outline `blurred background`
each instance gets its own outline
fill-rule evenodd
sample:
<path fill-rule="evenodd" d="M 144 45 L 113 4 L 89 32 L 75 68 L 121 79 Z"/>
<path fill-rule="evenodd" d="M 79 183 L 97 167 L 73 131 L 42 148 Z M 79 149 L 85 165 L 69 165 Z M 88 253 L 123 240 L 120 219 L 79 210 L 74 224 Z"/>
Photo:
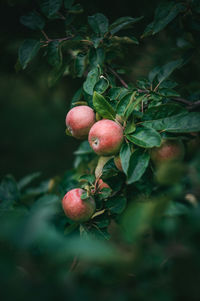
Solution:
<path fill-rule="evenodd" d="M 72 96 L 80 85 L 80 80 L 66 75 L 55 87 L 49 88 L 47 82 L 49 72 L 48 67 L 43 57 L 38 58 L 24 71 L 16 71 L 15 65 L 17 61 L 18 48 L 25 38 L 36 35 L 36 33 L 32 32 L 20 24 L 19 18 L 33 8 L 37 7 L 36 1 L 16 0 L 2 0 L 0 6 L 1 37 L 0 76 L 0 115 L 1 133 L 0 156 L 0 177 L 6 174 L 11 173 L 18 179 L 28 173 L 36 171 L 41 171 L 44 178 L 64 172 L 72 166 L 73 158 L 73 153 L 79 142 L 65 135 L 65 117 L 68 110 Z M 170 40 L 165 31 L 155 37 L 142 40 L 139 46 L 132 47 L 131 51 L 127 51 L 125 64 L 127 64 L 129 69 L 125 77 L 134 82 L 139 78 L 146 75 L 155 65 L 164 63 L 174 58 L 174 43 L 178 42 Z M 97 12 L 102 12 L 109 18 L 110 22 L 121 16 L 127 16 L 138 17 L 143 15 L 144 19 L 133 27 L 133 35 L 139 39 L 147 24 L 152 21 L 155 8 L 159 2 L 158 0 L 147 1 L 143 0 L 139 1 L 124 0 L 123 2 L 102 0 L 101 1 L 85 0 L 80 2 L 89 16 Z M 193 86 L 198 85 L 199 71 L 199 58 L 195 56 L 189 70 L 185 67 L 176 73 L 177 80 L 187 83 L 187 86 L 182 86 L 183 93 L 187 94 L 191 81 Z M 64 37 L 60 21 L 55 21 L 54 28 L 57 37 Z M 82 15 L 83 25 L 87 16 Z"/>

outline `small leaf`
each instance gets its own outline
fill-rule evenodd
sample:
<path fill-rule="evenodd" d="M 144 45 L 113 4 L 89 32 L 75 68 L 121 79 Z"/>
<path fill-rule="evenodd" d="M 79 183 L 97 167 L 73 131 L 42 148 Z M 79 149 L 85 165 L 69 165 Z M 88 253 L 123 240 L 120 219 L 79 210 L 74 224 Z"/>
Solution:
<path fill-rule="evenodd" d="M 174 115 L 183 114 L 187 112 L 185 108 L 184 107 L 177 104 L 171 103 L 167 103 L 169 104 L 164 104 L 157 106 L 153 106 L 147 110 L 143 116 L 142 120 L 144 121 L 149 120 L 155 120 L 164 118 L 169 117 Z"/>
<path fill-rule="evenodd" d="M 58 67 L 61 64 L 62 60 L 62 55 L 61 50 L 59 46 L 59 42 L 57 41 L 53 41 L 49 43 L 48 48 L 47 55 L 48 63 L 54 67 Z"/>
<path fill-rule="evenodd" d="M 126 205 L 127 201 L 125 197 L 121 196 L 115 196 L 113 197 L 108 199 L 106 203 L 106 208 L 108 208 L 111 213 L 117 214 L 121 214 L 123 212 L 126 207 Z"/>
<path fill-rule="evenodd" d="M 82 53 L 78 53 L 75 59 L 74 66 L 75 72 L 77 76 L 78 77 L 82 77 L 84 73 L 86 65 L 86 55 Z"/>
<path fill-rule="evenodd" d="M 129 163 L 128 174 L 127 184 L 131 184 L 137 181 L 141 178 L 149 164 L 150 156 L 148 153 L 143 150 L 139 149 L 136 149 L 131 156 Z"/>
<path fill-rule="evenodd" d="M 127 135 L 127 139 L 137 145 L 141 147 L 147 148 L 151 148 L 155 146 L 159 147 L 161 144 L 161 137 L 159 133 L 151 128 L 145 127 L 138 127 L 134 133 L 133 134 Z"/>
<path fill-rule="evenodd" d="M 79 180 L 81 182 L 90 182 L 88 183 L 93 184 L 95 181 L 95 176 L 93 175 L 84 175 L 80 177 Z"/>
<path fill-rule="evenodd" d="M 97 67 L 93 69 L 88 73 L 86 81 L 84 82 L 83 87 L 84 91 L 90 95 L 93 95 L 94 87 L 97 82 L 98 82 L 100 74 L 100 71 L 98 67 Z"/>
<path fill-rule="evenodd" d="M 60 8 L 62 4 L 62 0 L 40 0 L 40 6 L 41 10 L 46 16 L 50 18 L 57 13 Z"/>
<path fill-rule="evenodd" d="M 110 119 L 113 120 L 115 119 L 115 116 L 116 114 L 112 107 L 104 97 L 96 92 L 94 92 L 93 99 L 93 105 L 97 113 L 104 118 Z"/>
<path fill-rule="evenodd" d="M 180 3 L 176 3 L 171 1 L 166 1 L 161 3 L 160 3 L 156 9 L 154 19 L 146 28 L 142 36 L 143 37 L 150 36 L 148 35 L 153 35 L 157 33 L 163 29 L 172 21 L 178 16 L 178 14 L 184 11 L 185 7 L 184 5 Z"/>
<path fill-rule="evenodd" d="M 90 146 L 88 141 L 83 141 L 80 145 L 78 149 L 73 153 L 76 155 L 80 155 L 78 156 L 82 155 L 86 155 L 94 153 L 93 150 Z"/>
<path fill-rule="evenodd" d="M 24 69 L 26 68 L 28 63 L 35 57 L 38 52 L 40 48 L 40 42 L 36 40 L 32 39 L 28 39 L 23 42 L 24 43 L 20 46 L 19 51 L 19 60 L 22 67 Z"/>
<path fill-rule="evenodd" d="M 96 14 L 88 17 L 88 22 L 91 27 L 96 34 L 102 36 L 108 31 L 108 27 L 109 23 L 107 17 L 104 15 L 100 13 L 98 13 Z"/>
<path fill-rule="evenodd" d="M 27 186 L 28 185 L 42 174 L 40 172 L 36 172 L 34 173 L 33 173 L 24 177 L 18 182 L 18 186 L 20 190 Z"/>
<path fill-rule="evenodd" d="M 181 95 L 175 91 L 175 90 L 167 88 L 162 88 L 161 90 L 160 88 L 158 93 L 161 95 L 165 97 L 170 97 L 168 98 L 173 97 L 178 97 Z"/>
<path fill-rule="evenodd" d="M 33 11 L 28 14 L 24 16 L 21 16 L 20 18 L 20 22 L 27 27 L 33 30 L 38 30 L 38 29 L 42 30 L 43 29 L 45 25 L 45 21 L 44 20 L 39 14 L 34 11 Z"/>
<path fill-rule="evenodd" d="M 129 163 L 131 155 L 131 148 L 130 144 L 126 143 L 124 143 L 121 148 L 120 153 L 120 158 L 123 170 L 125 173 L 126 174 L 127 174 L 129 165 Z"/>
<path fill-rule="evenodd" d="M 133 133 L 136 129 L 136 126 L 133 119 L 132 121 L 128 121 L 127 126 L 126 124 L 125 132 L 124 130 L 125 135 Z"/>
<path fill-rule="evenodd" d="M 170 76 L 172 72 L 176 69 L 180 67 L 183 61 L 184 60 L 180 59 L 178 60 L 172 61 L 168 63 L 160 68 L 160 71 L 158 75 L 158 79 L 159 83 L 161 83 Z"/>
<path fill-rule="evenodd" d="M 89 51 L 89 62 L 92 68 L 94 68 L 98 65 L 100 66 L 104 63 L 105 57 L 105 52 L 103 48 L 99 48 L 95 49 L 94 47 L 91 47 Z"/>
<path fill-rule="evenodd" d="M 119 172 L 119 171 L 116 166 L 114 162 L 113 158 L 109 160 L 107 161 L 109 162 L 105 162 L 107 163 L 103 166 L 102 175 L 103 180 L 105 180 L 111 177 L 116 176 Z"/>
<path fill-rule="evenodd" d="M 140 21 L 143 17 L 144 16 L 136 18 L 128 17 L 123 17 L 119 18 L 114 22 L 110 25 L 109 29 L 112 35 L 113 35 L 117 32 L 130 26 L 131 25 L 132 25 Z"/>
<path fill-rule="evenodd" d="M 109 85 L 109 81 L 107 80 L 108 79 L 102 76 L 100 76 L 100 78 L 98 82 L 96 84 L 94 88 L 94 92 L 95 91 L 100 94 L 102 94 L 108 89 Z"/>
<path fill-rule="evenodd" d="M 15 180 L 11 175 L 8 175 L 4 177 L 0 185 L 0 202 L 5 201 L 17 201 L 19 198 L 19 192 L 16 181 Z"/>

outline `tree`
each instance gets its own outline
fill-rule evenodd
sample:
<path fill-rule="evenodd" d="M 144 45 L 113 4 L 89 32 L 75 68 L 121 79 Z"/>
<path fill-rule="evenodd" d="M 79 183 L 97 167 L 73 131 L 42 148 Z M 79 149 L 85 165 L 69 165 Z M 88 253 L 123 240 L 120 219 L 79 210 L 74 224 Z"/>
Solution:
<path fill-rule="evenodd" d="M 96 112 L 96 124 L 102 119 L 109 119 L 123 129 L 123 140 L 117 154 L 112 152 L 107 156 L 98 156 L 92 149 L 87 140 L 81 142 L 75 156 L 74 169 L 63 176 L 42 183 L 34 189 L 28 186 L 39 174 L 31 174 L 17 183 L 12 177 L 6 176 L 0 185 L 2 241 L 15 246 L 19 253 L 22 249 L 30 258 L 30 262 L 48 260 L 42 264 L 43 274 L 52 270 L 48 264 L 51 260 L 57 271 L 52 281 L 57 292 L 60 288 L 54 283 L 62 274 L 66 276 L 66 262 L 70 271 L 74 270 L 78 263 L 77 279 L 81 281 L 81 266 L 86 280 L 85 286 L 77 285 L 77 299 L 81 293 L 81 289 L 85 288 L 87 299 L 90 294 L 95 297 L 99 282 L 101 288 L 110 281 L 116 284 L 116 279 L 120 279 L 122 283 L 121 291 L 109 291 L 109 297 L 120 299 L 121 294 L 125 291 L 125 300 L 133 299 L 140 300 L 159 300 L 185 297 L 185 300 L 198 300 L 199 290 L 196 282 L 200 275 L 196 268 L 200 263 L 198 256 L 199 243 L 196 238 L 199 233 L 199 180 L 200 174 L 198 145 L 199 147 L 200 114 L 198 110 L 200 106 L 199 91 L 191 91 L 187 98 L 183 97 L 177 83 L 173 78 L 173 74 L 191 62 L 198 52 L 199 40 L 198 34 L 200 26 L 199 20 L 200 6 L 198 1 L 170 1 L 160 3 L 156 8 L 153 20 L 140 35 L 139 40 L 132 35 L 132 29 L 143 17 L 122 17 L 112 22 L 101 12 L 88 17 L 83 26 L 79 16 L 83 11 L 83 7 L 72 0 L 52 1 L 41 0 L 38 7 L 20 19 L 21 23 L 38 33 L 24 41 L 19 50 L 18 67 L 24 69 L 40 53 L 44 56 L 51 69 L 48 79 L 49 86 L 55 85 L 67 73 L 74 77 L 81 79 L 81 85 L 71 100 L 71 107 L 88 106 Z M 166 31 L 176 43 L 174 50 L 173 57 L 160 66 L 155 65 L 146 78 L 140 79 L 133 83 L 126 74 L 127 63 L 125 55 L 127 47 L 132 49 L 145 39 L 157 39 L 161 31 Z M 67 192 L 76 188 L 82 188 L 81 201 L 95 199 L 96 209 L 90 220 L 81 223 L 73 221 L 66 217 L 61 206 L 61 200 Z M 180 160 L 178 151 L 175 155 L 176 161 L 154 163 L 150 155 L 167 144 L 173 158 L 173 151 L 169 146 L 181 143 Z M 66 36 L 51 38 L 51 31 L 47 36 L 47 30 L 55 20 L 62 20 Z M 186 262 L 186 271 L 195 271 L 195 277 L 190 278 L 179 271 Z M 195 140 L 198 148 L 189 157 L 188 146 Z M 31 271 L 24 261 L 19 262 L 25 273 Z M 98 182 L 102 180 L 107 184 L 100 191 Z M 122 171 L 115 165 L 116 158 L 120 159 Z M 92 273 L 88 272 L 89 265 L 84 267 L 87 262 L 92 263 Z M 62 296 L 71 294 L 62 286 Z M 91 278 L 95 280 L 94 287 L 89 289 Z M 99 295 L 104 298 L 105 289 Z M 66 128 L 66 134 L 71 135 L 70 131 Z M 8 221 L 12 226 L 7 228 Z M 185 148 L 185 156 L 181 150 Z M 94 265 L 100 270 L 95 271 Z"/>

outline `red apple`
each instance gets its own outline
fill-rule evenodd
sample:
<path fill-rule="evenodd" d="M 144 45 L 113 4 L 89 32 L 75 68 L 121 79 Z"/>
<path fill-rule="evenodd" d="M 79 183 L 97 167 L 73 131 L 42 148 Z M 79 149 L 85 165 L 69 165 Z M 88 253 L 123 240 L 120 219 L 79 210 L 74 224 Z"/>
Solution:
<path fill-rule="evenodd" d="M 81 197 L 82 193 L 84 193 L 84 190 L 79 188 L 75 188 L 77 189 L 73 189 L 66 193 L 62 201 L 62 203 L 63 209 L 67 217 L 74 221 L 79 222 L 84 222 L 89 220 L 94 213 L 96 208 L 95 203 L 95 201 L 91 197 L 85 200 L 82 200 Z"/>
<path fill-rule="evenodd" d="M 154 147 L 150 152 L 151 158 L 153 162 L 157 165 L 157 164 L 169 162 L 174 161 L 179 161 L 183 159 L 184 155 L 184 146 L 181 140 L 164 140 L 161 145 L 160 147 Z"/>
<path fill-rule="evenodd" d="M 99 179 L 97 186 L 97 190 L 100 191 L 104 188 L 108 188 L 111 189 L 110 186 L 101 179 Z"/>
<path fill-rule="evenodd" d="M 73 136 L 78 139 L 83 139 L 87 138 L 90 129 L 95 122 L 95 114 L 93 110 L 93 109 L 88 106 L 83 105 L 81 106 L 77 106 L 71 109 L 68 113 L 66 117 L 66 125 L 68 129 L 72 135 Z"/>
<path fill-rule="evenodd" d="M 104 119 L 95 123 L 91 128 L 89 132 L 89 136 L 88 137 L 90 145 L 97 154 L 100 155 L 106 156 L 113 155 L 118 153 L 121 147 L 123 140 L 123 130 L 121 126 L 112 120 Z"/>

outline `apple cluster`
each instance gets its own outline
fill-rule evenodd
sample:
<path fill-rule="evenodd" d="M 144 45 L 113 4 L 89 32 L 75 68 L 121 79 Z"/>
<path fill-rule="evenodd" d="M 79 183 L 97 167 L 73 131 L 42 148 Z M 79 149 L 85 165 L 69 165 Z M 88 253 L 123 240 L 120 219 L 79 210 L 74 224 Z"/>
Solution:
<path fill-rule="evenodd" d="M 72 136 L 78 139 L 88 139 L 89 143 L 91 147 L 97 155 L 102 156 L 114 156 L 118 154 L 120 149 L 123 142 L 123 130 L 122 126 L 118 123 L 114 121 L 107 119 L 103 119 L 96 122 L 95 113 L 91 107 L 85 105 L 81 105 L 73 108 L 69 111 L 66 117 L 66 125 L 68 130 Z M 83 222 L 89 220 L 95 211 L 95 202 L 92 197 L 82 200 L 81 197 L 85 190 L 77 188 L 69 191 L 64 197 L 62 201 L 62 205 L 66 216 L 73 220 L 77 222 Z M 110 188 L 102 179 L 97 179 L 97 191 L 100 191 L 104 188 Z M 115 158 L 115 163 L 118 169 L 122 170 L 121 164 L 119 156 Z"/>
<path fill-rule="evenodd" d="M 123 128 L 119 122 L 107 119 L 96 121 L 95 112 L 88 106 L 82 105 L 73 108 L 69 111 L 66 117 L 66 123 L 67 129 L 71 134 L 74 137 L 78 139 L 88 139 L 89 144 L 96 154 L 100 156 L 98 164 L 95 173 L 96 179 L 95 192 L 100 193 L 103 188 L 111 188 L 100 178 L 101 176 L 102 167 L 113 155 L 115 164 L 119 171 L 123 171 L 119 152 L 123 142 L 124 137 Z M 64 211 L 67 217 L 77 222 L 81 222 L 89 220 L 94 213 L 96 208 L 94 198 L 89 194 L 87 199 L 82 199 L 82 194 L 86 192 L 82 189 L 78 188 L 69 191 L 64 197 L 62 203 Z M 184 154 L 184 147 L 181 140 L 177 140 L 163 139 L 162 143 L 160 147 L 155 147 L 150 150 L 150 156 L 153 164 L 157 167 L 164 163 L 174 162 L 183 158 Z"/>

